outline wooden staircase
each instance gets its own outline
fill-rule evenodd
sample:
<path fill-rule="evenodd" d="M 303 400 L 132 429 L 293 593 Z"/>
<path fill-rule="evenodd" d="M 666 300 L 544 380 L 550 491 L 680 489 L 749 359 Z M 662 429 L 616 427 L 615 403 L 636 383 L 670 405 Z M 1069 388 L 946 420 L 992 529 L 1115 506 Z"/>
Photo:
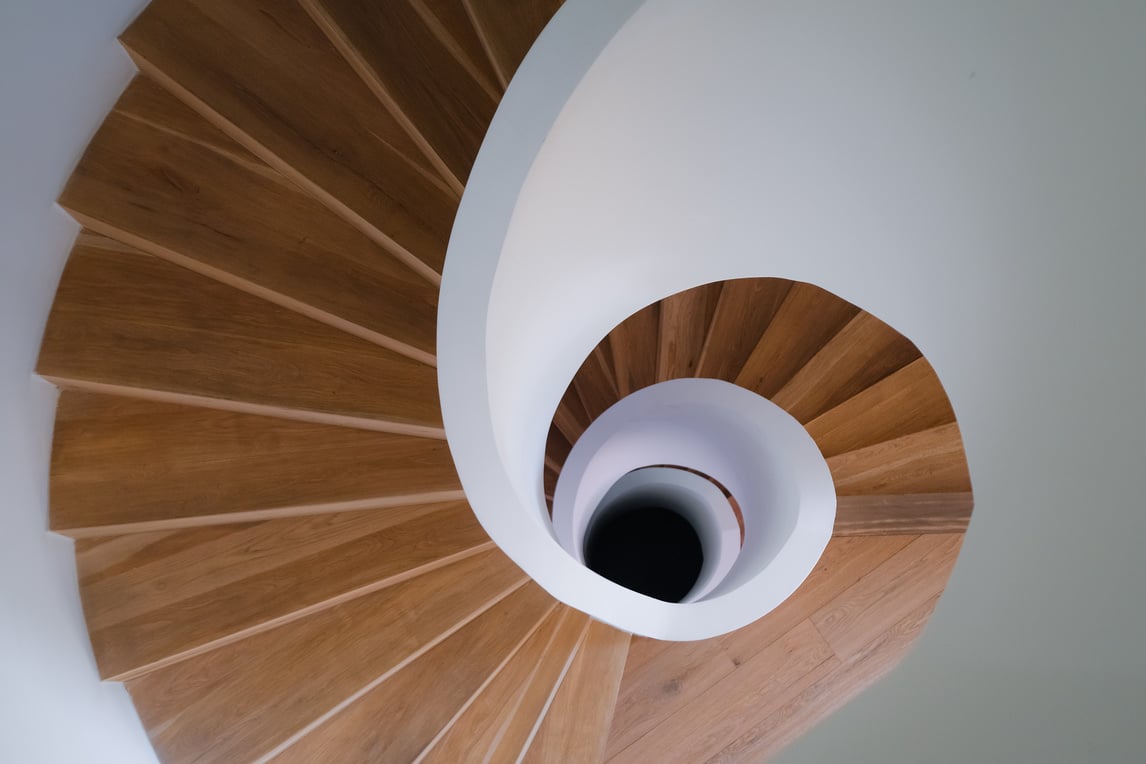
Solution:
<path fill-rule="evenodd" d="M 827 456 L 842 499 L 837 534 L 812 578 L 780 608 L 746 629 L 702 643 L 663 643 L 630 636 L 560 604 L 517 569 L 486 536 L 467 505 L 445 441 L 437 395 L 434 341 L 438 283 L 460 194 L 502 92 L 559 0 L 154 0 L 121 39 L 141 70 L 93 138 L 59 201 L 83 226 L 63 275 L 44 337 L 38 371 L 61 388 L 51 469 L 51 528 L 76 539 L 77 572 L 93 649 L 102 677 L 125 682 L 158 755 L 167 762 L 544 762 L 758 760 L 806 729 L 894 665 L 922 627 L 945 583 L 970 512 L 970 488 L 953 413 L 934 373 L 911 343 L 867 313 L 815 287 L 768 278 L 709 285 L 668 298 L 620 324 L 586 360 L 555 416 L 545 463 L 550 488 L 579 433 L 618 398 L 656 381 L 693 375 L 726 378 L 776 400 L 807 426 Z"/>

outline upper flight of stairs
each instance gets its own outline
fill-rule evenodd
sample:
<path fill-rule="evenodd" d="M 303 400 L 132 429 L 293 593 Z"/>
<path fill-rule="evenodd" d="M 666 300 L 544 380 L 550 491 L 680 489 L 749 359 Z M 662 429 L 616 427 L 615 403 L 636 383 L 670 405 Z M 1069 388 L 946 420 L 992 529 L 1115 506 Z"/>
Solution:
<path fill-rule="evenodd" d="M 82 227 L 64 272 L 43 340 L 38 372 L 61 387 L 50 472 L 51 529 L 76 539 L 77 576 L 95 657 L 102 677 L 125 682 L 160 759 L 170 762 L 543 762 L 759 760 L 819 720 L 892 667 L 926 622 L 955 558 L 970 509 L 970 488 L 953 413 L 931 368 L 910 342 L 866 313 L 812 286 L 767 279 L 712 284 L 668 298 L 619 325 L 587 359 L 555 417 L 545 461 L 549 487 L 578 435 L 613 401 L 654 381 L 694 375 L 729 379 L 772 398 L 804 422 L 828 458 L 842 499 L 837 534 L 811 578 L 780 608 L 742 631 L 696 644 L 637 639 L 558 603 L 499 552 L 468 508 L 443 435 L 434 348 L 438 287 L 452 220 L 482 138 L 511 76 L 560 2 L 549 0 L 154 0 L 121 39 L 141 70 L 96 133 L 59 199 Z"/>

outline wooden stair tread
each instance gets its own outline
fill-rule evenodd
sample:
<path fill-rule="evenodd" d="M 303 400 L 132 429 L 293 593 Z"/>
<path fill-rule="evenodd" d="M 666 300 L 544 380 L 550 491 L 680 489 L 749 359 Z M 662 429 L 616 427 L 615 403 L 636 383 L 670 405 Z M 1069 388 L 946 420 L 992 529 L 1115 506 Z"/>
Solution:
<path fill-rule="evenodd" d="M 526 764 L 562 761 L 571 764 L 595 764 L 602 761 L 619 686 L 630 643 L 630 635 L 598 621 L 591 621 L 584 638 L 568 671 L 561 683 L 522 761 Z"/>
<path fill-rule="evenodd" d="M 568 671 L 583 641 L 589 622 L 589 616 L 566 607 L 566 614 L 536 670 L 526 686 L 514 712 L 502 730 L 488 758 L 490 762 L 517 762 L 522 757 L 545 713 Z"/>
<path fill-rule="evenodd" d="M 277 762 L 355 761 L 413 761 L 461 707 L 525 640 L 533 633 L 557 602 L 531 581 L 388 678 L 354 698 L 278 752 L 271 760 Z"/>
<path fill-rule="evenodd" d="M 412 0 L 412 4 L 417 8 L 423 8 L 429 17 L 435 20 L 441 27 L 444 33 L 459 50 L 459 56 L 483 84 L 487 83 L 499 95 L 504 92 L 507 83 L 502 80 L 494 65 L 487 48 L 480 36 L 467 7 L 467 0 Z"/>
<path fill-rule="evenodd" d="M 104 678 L 123 679 L 216 648 L 231 641 L 375 589 L 386 587 L 489 547 L 491 543 L 465 503 L 451 503 L 267 521 L 197 545 L 169 557 L 130 568 L 80 589 L 97 663 Z M 179 532 L 196 535 L 200 528 Z"/>
<path fill-rule="evenodd" d="M 366 3 L 355 0 L 303 0 L 304 5 L 359 74 L 394 112 L 408 121 L 421 140 L 437 157 L 459 189 L 464 185 L 499 100 L 493 85 L 474 76 L 474 71 L 447 46 L 425 17 L 425 8 L 416 0 L 393 0 L 383 3 Z"/>
<path fill-rule="evenodd" d="M 149 96 L 151 106 L 165 110 L 143 122 L 117 108 L 103 122 L 65 188 L 59 203 L 89 228 L 405 354 L 433 364 L 437 298 L 436 288 L 350 225 L 268 167 L 257 169 L 179 133 L 190 119 L 167 120 L 165 115 L 185 108 L 172 97 Z M 132 101 L 137 84 L 131 85 L 122 100 Z"/>
<path fill-rule="evenodd" d="M 973 495 L 969 492 L 898 494 L 890 495 L 854 495 L 838 497 L 834 535 L 876 535 L 950 533 L 965 532 L 969 524 L 973 505 Z"/>
<path fill-rule="evenodd" d="M 464 498 L 445 441 L 77 391 L 64 390 L 58 402 L 51 467 L 51 528 L 62 533 L 85 535 L 161 530 L 323 512 Z"/>
<path fill-rule="evenodd" d="M 729 280 L 723 283 L 702 355 L 698 363 L 697 376 L 734 381 L 761 336 L 766 330 L 790 290 L 792 282 L 773 278 Z"/>
<path fill-rule="evenodd" d="M 833 457 L 827 460 L 839 496 L 873 494 L 958 493 L 971 491 L 970 478 L 957 423 L 950 423 Z"/>
<path fill-rule="evenodd" d="M 484 39 L 503 82 L 508 83 L 542 30 L 562 4 L 564 0 L 523 0 L 519 2 L 508 3 L 497 0 L 463 0 L 470 11 L 480 34 Z"/>
<path fill-rule="evenodd" d="M 527 578 L 498 550 L 490 550 L 376 592 L 371 593 L 127 682 L 127 686 L 156 749 L 164 761 L 181 762 L 206 758 L 217 761 L 249 761 L 265 755 L 372 683 L 381 682 L 520 587 Z"/>
<path fill-rule="evenodd" d="M 286 416 L 440 438 L 441 420 L 433 368 L 157 258 L 80 246 L 74 249 L 61 279 L 41 349 L 38 372 L 63 386 L 106 386 L 142 395 L 170 394 L 169 401 L 183 396 L 224 408 L 246 406 Z"/>
<path fill-rule="evenodd" d="M 141 68 L 247 148 L 434 282 L 438 279 L 457 202 L 456 193 L 443 183 L 407 132 L 378 101 L 299 5 L 268 0 L 233 3 L 222 0 L 155 0 L 120 38 Z"/>
<path fill-rule="evenodd" d="M 630 316 L 612 330 L 606 340 L 611 351 L 618 395 L 623 397 L 657 382 L 658 361 L 660 310 L 660 303 L 653 303 Z"/>
<path fill-rule="evenodd" d="M 612 378 L 602 350 L 599 345 L 589 355 L 575 376 L 572 383 L 590 421 L 594 420 L 620 399 L 615 382 Z"/>
<path fill-rule="evenodd" d="M 468 760 L 479 761 L 490 755 L 514 717 L 531 681 L 538 671 L 563 622 L 570 617 L 569 608 L 558 604 L 522 646 L 490 680 L 448 724 L 421 754 L 418 762 L 448 764 Z"/>
<path fill-rule="evenodd" d="M 696 376 L 719 299 L 722 285 L 718 282 L 683 291 L 665 298 L 660 302 L 658 363 L 656 378 L 658 382 Z"/>

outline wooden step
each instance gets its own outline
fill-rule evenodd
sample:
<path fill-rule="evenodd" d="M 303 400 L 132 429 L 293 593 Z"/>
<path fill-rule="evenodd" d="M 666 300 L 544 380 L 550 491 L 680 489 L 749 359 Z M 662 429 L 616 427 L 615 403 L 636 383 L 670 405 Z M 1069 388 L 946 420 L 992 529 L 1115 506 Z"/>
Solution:
<path fill-rule="evenodd" d="M 618 691 L 630 643 L 630 635 L 598 621 L 592 621 L 580 647 L 522 760 L 526 764 L 542 764 L 561 761 L 570 764 L 596 764 L 603 759 Z"/>
<path fill-rule="evenodd" d="M 438 283 L 458 194 L 443 181 L 401 124 L 386 110 L 301 7 L 295 3 L 272 0 L 154 0 L 120 38 L 140 68 L 215 125 L 431 281 Z"/>
<path fill-rule="evenodd" d="M 556 605 L 556 601 L 531 581 L 384 681 L 364 689 L 273 754 L 270 760 L 279 763 L 333 761 L 357 762 L 378 761 L 408 762 L 414 760 L 475 692 L 519 649 Z"/>
<path fill-rule="evenodd" d="M 965 532 L 968 528 L 973 507 L 973 495 L 969 492 L 879 495 L 838 496 L 835 524 L 833 530 L 833 536 L 913 535 L 926 534 L 948 534 Z"/>
<path fill-rule="evenodd" d="M 623 397 L 657 382 L 658 357 L 660 313 L 660 303 L 653 303 L 627 318 L 611 331 L 605 341 L 612 355 L 614 376 L 619 397 Z"/>
<path fill-rule="evenodd" d="M 508 3 L 497 0 L 463 0 L 471 14 L 479 33 L 484 41 L 504 85 L 511 79 L 530 48 L 546 25 L 562 4 L 562 0 L 530 0 Z"/>
<path fill-rule="evenodd" d="M 839 496 L 929 493 L 966 493 L 971 491 L 971 483 L 958 425 L 951 423 L 833 457 L 827 460 Z"/>
<path fill-rule="evenodd" d="M 770 399 L 834 337 L 859 313 L 859 308 L 821 288 L 801 282 L 794 282 L 786 295 L 782 303 L 734 379 L 737 384 Z"/>
<path fill-rule="evenodd" d="M 420 0 L 392 0 L 382 3 L 353 0 L 301 0 L 306 9 L 364 81 L 393 114 L 410 127 L 410 131 L 460 192 L 466 181 L 501 95 L 498 88 L 463 54 L 453 37 L 440 34 L 444 31 Z"/>
<path fill-rule="evenodd" d="M 505 89 L 506 84 L 494 66 L 488 48 L 480 36 L 467 7 L 468 0 L 412 0 L 412 4 L 423 16 L 443 41 L 467 67 L 473 71 L 475 77 L 485 83 L 491 83 L 499 100 Z"/>
<path fill-rule="evenodd" d="M 553 419 L 553 424 L 569 443 L 574 445 L 592 421 L 581 400 L 576 388 L 571 382 L 558 406 Z"/>
<path fill-rule="evenodd" d="M 449 764 L 467 760 L 482 761 L 489 755 L 516 714 L 530 681 L 538 671 L 562 624 L 571 614 L 567 607 L 558 604 L 532 635 L 446 725 L 415 761 Z"/>
<path fill-rule="evenodd" d="M 160 550 L 136 549 L 127 558 L 92 554 L 100 569 L 85 569 L 80 558 L 81 595 L 93 648 L 102 677 L 122 680 L 200 654 L 315 611 L 407 579 L 491 547 L 491 543 L 465 503 L 445 503 L 328 514 L 244 524 L 225 534 L 216 528 L 184 530 L 153 538 Z"/>
<path fill-rule="evenodd" d="M 500 732 L 486 760 L 490 762 L 518 762 L 524 754 L 570 667 L 584 638 L 590 619 L 585 614 L 569 609 L 551 643 L 546 650 L 544 658 L 538 665 L 508 721 Z"/>
<path fill-rule="evenodd" d="M 723 282 L 696 376 L 734 381 L 759 340 L 770 324 L 790 290 L 792 282 L 783 279 L 761 278 L 757 279 L 736 279 Z"/>
<path fill-rule="evenodd" d="M 703 354 L 722 287 L 721 281 L 680 292 L 660 301 L 658 364 L 656 378 L 658 382 L 696 376 L 699 369 L 699 361 Z"/>
<path fill-rule="evenodd" d="M 590 421 L 593 421 L 620 399 L 616 383 L 611 374 L 602 345 L 598 345 L 589 355 L 573 379 L 572 383 Z"/>
<path fill-rule="evenodd" d="M 138 77 L 92 140 L 61 196 L 60 203 L 86 227 L 429 364 L 434 362 L 437 289 L 350 225 L 272 170 L 233 158 L 244 150 L 232 142 L 231 151 L 222 151 L 198 138 L 182 134 L 191 120 L 199 120 L 196 135 L 214 128 L 169 95 L 158 96 Z M 140 89 L 147 91 L 148 120 L 142 121 L 131 111 L 140 100 Z"/>
<path fill-rule="evenodd" d="M 445 441 L 91 393 L 64 390 L 57 407 L 51 466 L 50 514 L 52 530 L 76 537 L 166 530 L 331 512 L 464 499 Z"/>
<path fill-rule="evenodd" d="M 101 249 L 80 243 L 73 251 L 60 283 L 41 349 L 38 372 L 59 385 L 257 413 L 429 437 L 443 437 L 434 368 L 149 255 Z"/>
<path fill-rule="evenodd" d="M 925 358 L 919 358 L 806 424 L 806 428 L 826 458 L 835 456 L 916 432 L 955 422 L 955 414 L 936 374 Z"/>
<path fill-rule="evenodd" d="M 909 340 L 869 313 L 860 312 L 817 352 L 771 399 L 804 424 L 863 391 L 919 358 L 921 353 Z"/>
<path fill-rule="evenodd" d="M 526 577 L 500 551 L 490 550 L 371 594 L 365 595 L 128 682 L 128 688 L 159 756 L 164 762 L 217 761 L 253 761 L 275 749 L 359 693 L 388 679 L 524 584 Z"/>

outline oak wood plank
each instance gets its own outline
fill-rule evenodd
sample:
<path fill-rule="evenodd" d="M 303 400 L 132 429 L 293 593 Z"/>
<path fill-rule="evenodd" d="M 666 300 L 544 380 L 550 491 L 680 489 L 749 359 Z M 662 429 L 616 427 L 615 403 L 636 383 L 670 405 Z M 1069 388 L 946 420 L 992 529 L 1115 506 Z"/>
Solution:
<path fill-rule="evenodd" d="M 381 682 L 520 587 L 527 578 L 499 550 L 490 550 L 409 580 L 338 605 L 130 681 L 127 685 L 158 754 L 165 761 L 251 761 L 270 751 L 367 686 Z"/>
<path fill-rule="evenodd" d="M 105 387 L 143 397 L 164 397 L 172 401 L 189 399 L 223 408 L 261 410 L 290 417 L 431 437 L 443 437 L 434 368 L 156 258 L 81 246 L 74 249 L 61 280 L 41 348 L 38 373 L 64 386 Z"/>
<path fill-rule="evenodd" d="M 494 66 L 487 47 L 480 37 L 466 6 L 465 0 L 412 0 L 412 4 L 424 14 L 433 18 L 441 28 L 439 35 L 471 71 L 487 90 L 499 101 L 507 83 L 502 82 L 499 74 Z"/>
<path fill-rule="evenodd" d="M 381 683 L 347 700 L 343 705 L 272 756 L 274 762 L 359 761 L 413 761 L 474 692 L 525 642 L 557 602 L 531 581 Z"/>
<path fill-rule="evenodd" d="M 508 4 L 497 0 L 464 0 L 470 12 L 480 35 L 485 41 L 502 82 L 507 84 L 543 29 L 562 4 L 564 0 L 522 0 Z"/>
<path fill-rule="evenodd" d="M 800 692 L 819 678 L 816 670 L 838 661 L 829 646 L 809 621 L 804 621 L 704 691 L 691 702 L 607 760 L 615 763 L 678 762 L 682 764 L 702 761 L 742 735 L 751 724 L 755 715 L 763 715 Z"/>
<path fill-rule="evenodd" d="M 592 421 L 576 389 L 575 385 L 571 382 L 555 411 L 552 423 L 570 444 L 574 444 L 588 427 Z"/>
<path fill-rule="evenodd" d="M 570 617 L 570 609 L 559 604 L 525 643 L 438 735 L 415 761 L 428 763 L 453 764 L 462 761 L 481 761 L 491 753 L 501 734 L 517 712 L 531 681 L 536 674 L 563 621 Z"/>
<path fill-rule="evenodd" d="M 141 69 L 226 133 L 434 283 L 438 281 L 457 201 L 457 193 L 439 179 L 423 152 L 350 67 L 300 5 L 272 0 L 249 0 L 240 4 L 218 0 L 155 0 L 120 38 Z"/>
<path fill-rule="evenodd" d="M 498 737 L 485 760 L 489 762 L 517 762 L 526 750 L 569 669 L 583 641 L 589 625 L 589 618 L 581 613 L 568 608 L 568 613 L 560 625 L 542 660 L 530 680 L 513 714 L 498 732 Z"/>
<path fill-rule="evenodd" d="M 861 311 L 831 339 L 772 397 L 773 401 L 802 423 L 806 423 L 828 410 L 865 390 L 920 357 L 918 349 L 906 338 L 870 314 Z"/>
<path fill-rule="evenodd" d="M 304 520 L 273 520 L 213 543 L 220 548 L 217 556 L 204 556 L 201 549 L 110 579 L 105 579 L 81 591 L 93 649 L 102 677 L 122 680 L 195 655 L 365 593 L 388 586 L 485 549 L 491 544 L 465 503 L 376 512 L 378 529 L 370 527 L 371 518 L 324 515 Z M 154 567 L 166 572 L 148 580 L 142 577 Z M 400 516 L 403 522 L 385 525 L 389 513 Z"/>
<path fill-rule="evenodd" d="M 113 533 L 144 529 L 159 530 L 314 513 L 464 498 L 445 441 L 126 398 L 65 390 L 57 407 L 51 466 L 51 528 L 59 532 Z"/>
<path fill-rule="evenodd" d="M 709 688 L 778 640 L 910 543 L 914 537 L 872 537 L 868 538 L 833 538 L 811 574 L 793 595 L 773 611 L 757 621 L 730 634 L 694 643 L 673 643 L 634 637 L 622 680 L 606 755 L 609 760 L 668 718 L 688 707 Z M 688 717 L 685 711 L 678 719 Z"/>
<path fill-rule="evenodd" d="M 628 317 L 610 332 L 606 340 L 612 356 L 618 395 L 623 397 L 659 381 L 657 377 L 659 342 L 660 303 L 653 303 Z"/>
<path fill-rule="evenodd" d="M 963 534 L 921 535 L 894 556 L 860 580 L 814 614 L 810 619 L 838 657 L 851 659 L 893 624 L 938 596 L 944 589 L 963 539 Z"/>
<path fill-rule="evenodd" d="M 708 338 L 698 365 L 696 376 L 720 379 L 731 382 L 735 380 L 755 347 L 777 313 L 792 285 L 788 280 L 771 278 L 729 280 L 724 282 L 712 320 Z"/>
<path fill-rule="evenodd" d="M 840 332 L 859 312 L 859 308 L 821 288 L 802 282 L 794 282 L 776 313 L 737 375 L 735 383 L 771 399 L 825 344 Z"/>
<path fill-rule="evenodd" d="M 497 105 L 498 95 L 451 51 L 415 6 L 406 0 L 392 0 L 382 3 L 353 0 L 302 0 L 304 4 L 338 48 L 375 93 L 416 131 L 422 145 L 429 148 L 459 189 L 464 185 Z"/>
<path fill-rule="evenodd" d="M 696 376 L 700 359 L 704 349 L 721 291 L 721 283 L 717 282 L 686 290 L 670 296 L 661 301 L 659 315 L 659 343 L 657 377 L 658 382 Z"/>
<path fill-rule="evenodd" d="M 888 673 L 902 658 L 921 633 L 937 602 L 937 597 L 919 607 L 902 620 L 892 625 L 858 655 L 843 663 L 829 662 L 824 664 L 825 671 L 818 671 L 820 678 L 804 690 L 763 717 L 757 717 L 751 729 L 708 760 L 705 764 L 730 764 L 734 762 L 765 761 L 810 730 Z"/>
<path fill-rule="evenodd" d="M 849 452 L 908 434 L 955 422 L 955 414 L 936 374 L 926 359 L 921 357 L 807 423 L 806 428 L 826 458 Z"/>
<path fill-rule="evenodd" d="M 971 491 L 971 483 L 958 425 L 951 423 L 836 456 L 827 460 L 839 496 L 872 494 L 876 495 L 918 493 L 966 493 Z"/>
<path fill-rule="evenodd" d="M 433 364 L 437 300 L 436 288 L 321 204 L 281 178 L 269 177 L 273 170 L 257 171 L 219 152 L 164 129 L 161 116 L 146 124 L 116 110 L 105 119 L 66 186 L 59 203 L 88 228 L 421 361 Z M 169 95 L 165 105 L 181 106 Z"/>
<path fill-rule="evenodd" d="M 838 500 L 835 526 L 832 533 L 837 536 L 948 533 L 964 533 L 969 525 L 974 499 L 970 492 L 884 495 L 841 496 Z"/>
<path fill-rule="evenodd" d="M 522 761 L 526 764 L 562 761 L 571 764 L 596 764 L 602 760 L 621 678 L 630 642 L 629 634 L 598 621 L 591 621 L 583 641 Z"/>
<path fill-rule="evenodd" d="M 620 399 L 615 381 L 611 376 L 602 351 L 598 345 L 587 357 L 575 375 L 571 383 L 575 389 L 590 422 L 594 421 L 610 407 Z"/>

